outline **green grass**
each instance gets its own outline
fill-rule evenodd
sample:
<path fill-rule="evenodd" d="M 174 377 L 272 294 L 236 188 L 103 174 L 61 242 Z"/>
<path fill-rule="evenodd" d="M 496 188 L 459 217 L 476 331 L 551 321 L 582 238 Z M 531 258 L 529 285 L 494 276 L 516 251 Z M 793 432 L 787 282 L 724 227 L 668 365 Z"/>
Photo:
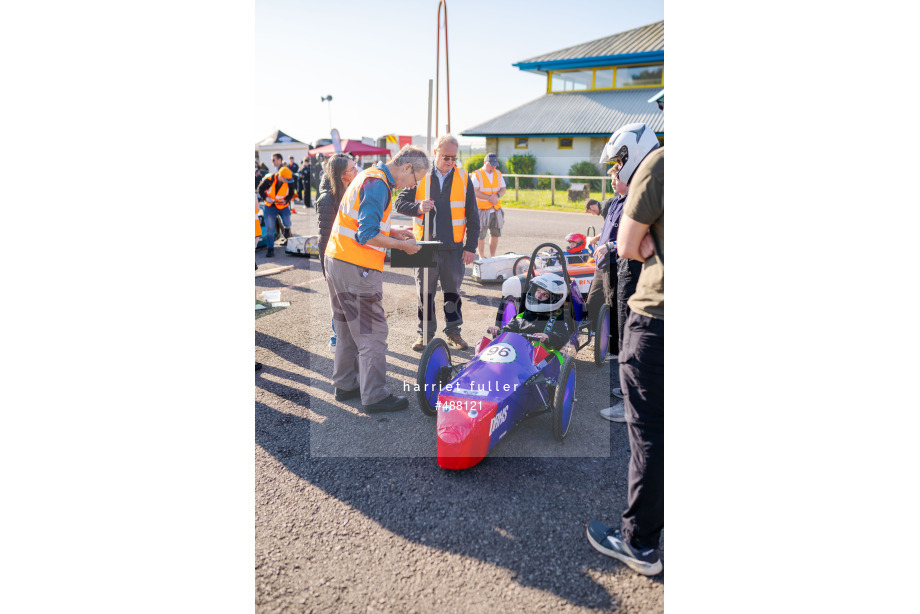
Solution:
<path fill-rule="evenodd" d="M 555 197 L 555 204 L 551 204 L 551 190 L 523 189 L 518 190 L 518 199 L 515 199 L 515 191 L 512 184 L 501 199 L 503 207 L 522 209 L 558 211 L 571 211 L 584 212 L 584 201 L 569 202 L 567 190 L 556 190 Z M 600 201 L 601 193 L 592 191 L 590 197 Z M 608 189 L 607 198 L 611 198 L 612 194 Z"/>

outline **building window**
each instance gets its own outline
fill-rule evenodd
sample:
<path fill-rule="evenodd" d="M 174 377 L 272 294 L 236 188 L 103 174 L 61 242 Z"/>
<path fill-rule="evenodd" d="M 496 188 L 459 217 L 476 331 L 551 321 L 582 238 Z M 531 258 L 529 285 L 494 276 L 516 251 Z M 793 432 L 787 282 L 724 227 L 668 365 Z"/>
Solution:
<path fill-rule="evenodd" d="M 593 70 L 579 70 L 575 71 L 555 72 L 551 74 L 552 83 L 551 87 L 551 91 L 556 92 L 581 91 L 592 89 L 593 83 Z"/>
<path fill-rule="evenodd" d="M 651 64 L 647 65 L 611 67 L 565 71 L 553 71 L 548 74 L 548 91 L 552 93 L 579 91 L 655 87 L 663 87 L 663 64 Z"/>
<path fill-rule="evenodd" d="M 616 88 L 662 86 L 663 78 L 663 65 L 651 65 L 647 66 L 627 67 L 619 68 L 616 72 Z"/>
<path fill-rule="evenodd" d="M 515 139 L 515 149 L 528 149 L 528 137 L 519 137 Z"/>
<path fill-rule="evenodd" d="M 609 68 L 607 69 L 599 69 L 595 71 L 595 80 L 594 89 L 609 89 L 613 87 L 613 83 L 614 69 Z"/>
<path fill-rule="evenodd" d="M 573 145 L 573 137 L 558 137 L 558 149 L 572 149 Z"/>

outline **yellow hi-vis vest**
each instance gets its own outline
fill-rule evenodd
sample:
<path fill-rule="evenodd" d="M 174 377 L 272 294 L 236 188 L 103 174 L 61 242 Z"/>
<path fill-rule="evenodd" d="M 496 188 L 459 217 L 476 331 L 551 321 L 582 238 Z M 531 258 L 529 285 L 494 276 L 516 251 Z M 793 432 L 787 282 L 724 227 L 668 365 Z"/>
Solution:
<path fill-rule="evenodd" d="M 494 179 L 491 183 L 488 179 L 488 174 L 481 168 L 474 172 L 479 180 L 480 186 L 479 191 L 484 194 L 497 194 L 501 188 L 500 180 L 502 176 L 500 172 L 496 167 L 492 174 Z M 482 210 L 489 209 L 493 207 L 492 203 L 486 200 L 481 200 L 477 199 L 477 207 Z M 494 207 L 496 210 L 501 208 L 501 200 Z"/>
<path fill-rule="evenodd" d="M 261 227 L 259 219 L 259 214 L 258 199 L 256 199 L 255 206 L 255 237 L 261 237 L 262 235 Z"/>
<path fill-rule="evenodd" d="M 466 226 L 466 213 L 465 208 L 467 187 L 469 179 L 468 173 L 456 165 L 454 169 L 455 179 L 451 179 L 451 189 L 449 198 L 451 219 L 453 230 L 453 239 L 455 243 L 463 243 Z M 416 189 L 415 201 L 419 203 L 430 198 L 430 187 L 431 173 L 428 173 L 419 183 Z M 413 219 L 413 229 L 416 240 L 422 240 L 424 232 L 424 214 Z M 456 177 L 460 177 L 460 181 L 456 181 Z"/>
<path fill-rule="evenodd" d="M 279 210 L 289 206 L 285 199 L 291 189 L 290 184 L 282 179 L 279 172 L 274 174 L 271 185 L 266 193 L 266 203 L 276 206 Z"/>
<path fill-rule="evenodd" d="M 385 172 L 376 167 L 370 167 L 357 175 L 347 188 L 339 207 L 326 250 L 325 255 L 335 259 L 353 264 L 360 267 L 382 271 L 384 265 L 386 248 L 357 243 L 358 220 L 361 203 L 360 190 L 367 178 L 377 178 L 384 181 L 389 191 L 386 206 L 383 212 L 379 228 L 382 235 L 390 236 L 390 226 L 389 219 L 392 208 L 392 187 Z"/>

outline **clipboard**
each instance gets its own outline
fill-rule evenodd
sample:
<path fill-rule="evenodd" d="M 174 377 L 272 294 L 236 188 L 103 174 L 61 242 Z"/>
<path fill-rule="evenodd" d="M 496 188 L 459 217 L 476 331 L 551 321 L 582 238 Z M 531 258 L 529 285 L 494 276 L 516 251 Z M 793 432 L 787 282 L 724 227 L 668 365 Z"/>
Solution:
<path fill-rule="evenodd" d="M 438 246 L 442 244 L 440 241 L 416 241 L 422 248 L 416 253 L 411 255 L 401 250 L 393 249 L 390 250 L 390 268 L 431 268 L 435 266 L 434 255 Z"/>

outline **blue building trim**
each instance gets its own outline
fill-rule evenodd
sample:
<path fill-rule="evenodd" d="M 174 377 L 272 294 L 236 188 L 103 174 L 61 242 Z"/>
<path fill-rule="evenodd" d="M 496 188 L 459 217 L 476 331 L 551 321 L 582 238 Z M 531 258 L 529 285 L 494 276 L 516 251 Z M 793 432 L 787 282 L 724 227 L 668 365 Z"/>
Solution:
<path fill-rule="evenodd" d="M 664 51 L 654 51 L 629 54 L 622 54 L 606 56 L 600 56 L 533 62 L 522 62 L 511 64 L 521 70 L 540 73 L 541 72 L 582 68 L 592 68 L 602 66 L 612 66 L 641 63 L 664 62 Z"/>

